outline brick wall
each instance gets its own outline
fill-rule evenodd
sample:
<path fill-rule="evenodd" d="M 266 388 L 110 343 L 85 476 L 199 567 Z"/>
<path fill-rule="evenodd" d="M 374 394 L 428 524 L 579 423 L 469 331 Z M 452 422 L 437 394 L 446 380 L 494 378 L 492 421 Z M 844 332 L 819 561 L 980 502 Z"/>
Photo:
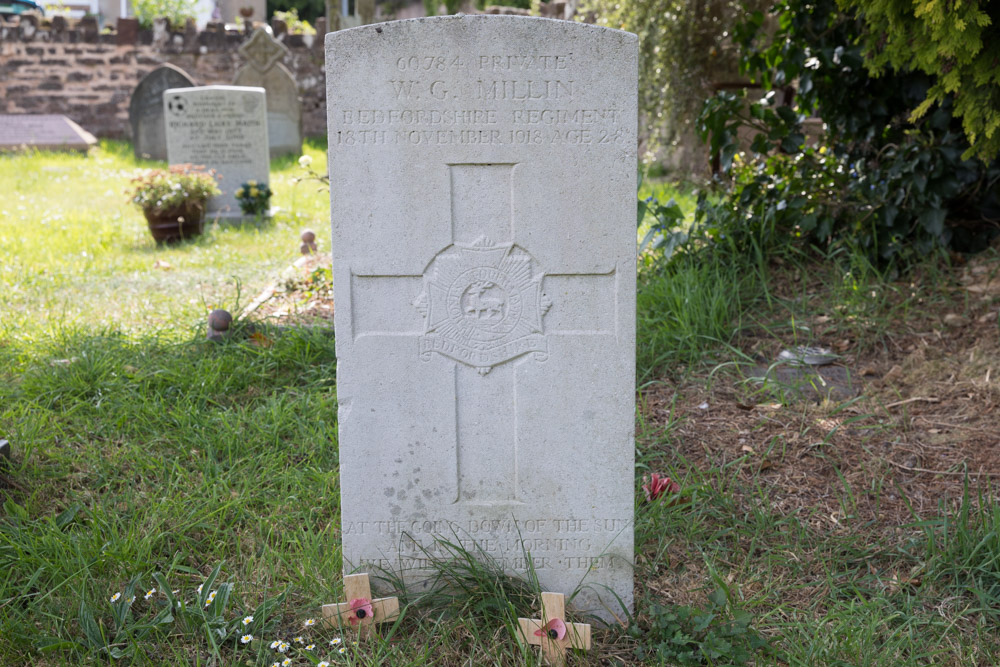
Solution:
<path fill-rule="evenodd" d="M 171 32 L 163 22 L 153 31 L 136 31 L 134 25 L 121 25 L 119 33 L 99 34 L 95 25 L 85 19 L 75 24 L 63 20 L 41 25 L 36 17 L 22 17 L 19 23 L 0 22 L 0 113 L 64 114 L 98 137 L 129 138 L 131 129 L 128 120 L 128 107 L 132 91 L 143 76 L 162 63 L 169 62 L 185 70 L 198 85 L 230 84 L 243 60 L 236 51 L 250 33 L 223 30 L 221 24 L 211 25 L 204 31 Z M 279 24 L 275 32 L 292 53 L 284 62 L 298 82 L 303 108 L 304 131 L 307 136 L 324 136 L 326 129 L 323 24 L 315 36 L 281 34 Z"/>

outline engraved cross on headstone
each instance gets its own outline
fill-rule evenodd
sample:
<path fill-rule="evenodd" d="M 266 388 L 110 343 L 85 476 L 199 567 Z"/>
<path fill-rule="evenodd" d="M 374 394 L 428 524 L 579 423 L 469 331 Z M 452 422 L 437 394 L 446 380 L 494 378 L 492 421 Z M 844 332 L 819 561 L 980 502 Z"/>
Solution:
<path fill-rule="evenodd" d="M 257 70 L 262 73 L 266 73 L 278 62 L 284 59 L 290 52 L 287 46 L 276 40 L 264 28 L 258 28 L 249 40 L 238 48 L 238 52 Z"/>
<path fill-rule="evenodd" d="M 393 336 L 417 339 L 412 352 L 428 363 L 443 358 L 454 362 L 453 394 L 441 398 L 454 400 L 456 451 L 455 503 L 479 505 L 507 505 L 519 503 L 518 467 L 531 464 L 518 456 L 520 434 L 518 429 L 517 378 L 521 365 L 546 362 L 561 336 L 614 335 L 616 329 L 614 300 L 616 275 L 613 265 L 601 273 L 546 273 L 538 261 L 516 242 L 512 184 L 516 164 L 450 164 L 451 243 L 430 260 L 422 276 L 406 276 L 351 270 L 354 338 Z M 402 295 L 411 294 L 412 306 L 423 315 L 424 331 L 415 331 L 393 312 L 402 307 Z"/>

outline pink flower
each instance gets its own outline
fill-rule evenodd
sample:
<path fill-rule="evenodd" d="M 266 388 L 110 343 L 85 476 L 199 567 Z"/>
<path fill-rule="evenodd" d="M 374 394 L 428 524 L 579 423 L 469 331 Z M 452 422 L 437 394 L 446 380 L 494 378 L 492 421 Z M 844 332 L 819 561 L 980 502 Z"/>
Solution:
<path fill-rule="evenodd" d="M 657 473 L 653 473 L 648 478 L 644 476 L 643 481 L 645 482 L 643 487 L 647 501 L 650 502 L 655 500 L 666 493 L 673 494 L 680 493 L 681 487 L 667 476 L 662 477 Z"/>
<path fill-rule="evenodd" d="M 365 598 L 358 598 L 350 601 L 350 605 L 352 614 L 349 618 L 350 625 L 358 625 L 363 619 L 373 617 L 373 609 L 371 601 Z"/>
<path fill-rule="evenodd" d="M 535 636 L 546 636 L 552 640 L 561 640 L 566 637 L 567 629 L 563 620 L 556 618 L 554 618 L 541 628 L 535 631 Z"/>

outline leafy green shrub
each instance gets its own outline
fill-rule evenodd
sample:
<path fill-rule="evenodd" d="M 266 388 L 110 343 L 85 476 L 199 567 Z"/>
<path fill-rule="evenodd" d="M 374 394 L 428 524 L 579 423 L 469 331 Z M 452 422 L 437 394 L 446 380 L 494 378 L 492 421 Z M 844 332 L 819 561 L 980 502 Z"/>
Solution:
<path fill-rule="evenodd" d="M 151 29 L 155 18 L 167 18 L 172 28 L 178 29 L 183 27 L 188 19 L 195 19 L 196 9 L 196 0 L 133 0 L 133 7 L 141 29 Z"/>
<path fill-rule="evenodd" d="M 865 23 L 866 60 L 876 77 L 890 69 L 921 71 L 931 79 L 925 98 L 912 112 L 911 120 L 915 121 L 925 115 L 935 104 L 944 106 L 954 99 L 954 115 L 961 119 L 968 145 L 963 157 L 977 156 L 984 161 L 992 161 L 1000 155 L 1000 28 L 995 7 L 988 7 L 988 0 L 968 0 L 958 3 L 940 3 L 927 0 L 840 0 L 841 6 L 855 10 Z"/>
<path fill-rule="evenodd" d="M 660 664 L 693 665 L 745 665 L 768 646 L 766 640 L 750 627 L 752 616 L 743 610 L 736 610 L 730 615 L 727 611 L 727 593 L 721 587 L 708 596 L 709 606 L 704 609 L 688 606 L 665 606 L 653 602 L 647 607 L 645 615 L 648 619 L 648 627 L 633 623 L 628 633 L 639 640 L 635 655 L 641 660 L 657 660 Z"/>
<path fill-rule="evenodd" d="M 677 248 L 688 240 L 688 234 L 682 227 L 684 215 L 680 207 L 673 198 L 664 203 L 652 196 L 639 200 L 637 220 L 640 229 L 647 217 L 651 218 L 651 223 L 638 248 L 642 264 L 648 266 L 654 262 L 669 259 Z"/>
<path fill-rule="evenodd" d="M 286 11 L 277 10 L 273 13 L 273 17 L 281 21 L 285 22 L 289 34 L 294 34 L 315 35 L 317 30 L 306 20 L 300 19 L 297 8 L 291 8 Z"/>
<path fill-rule="evenodd" d="M 952 112 L 949 100 L 914 126 L 906 119 L 930 86 L 927 77 L 918 73 L 892 74 L 875 81 L 864 70 L 862 53 L 856 44 L 860 23 L 836 10 L 833 0 L 785 0 L 775 7 L 779 17 L 777 32 L 768 34 L 763 15 L 756 13 L 734 35 L 743 49 L 745 70 L 764 88 L 783 88 L 797 81 L 792 105 L 777 106 L 774 92 L 754 103 L 731 93 L 720 93 L 705 103 L 697 128 L 719 158 L 720 167 L 733 178 L 721 203 L 702 198 L 696 217 L 696 229 L 712 241 L 727 240 L 736 251 L 744 252 L 750 243 L 766 251 L 797 240 L 818 245 L 842 243 L 865 252 L 870 258 L 885 260 L 921 255 L 941 246 L 967 251 L 982 249 L 996 233 L 1000 211 L 1000 165 L 962 159 L 969 146 Z M 812 111 L 819 111 L 827 128 L 822 149 L 806 147 L 802 121 Z M 734 162 L 739 147 L 738 134 L 746 127 L 756 132 L 748 158 Z"/>

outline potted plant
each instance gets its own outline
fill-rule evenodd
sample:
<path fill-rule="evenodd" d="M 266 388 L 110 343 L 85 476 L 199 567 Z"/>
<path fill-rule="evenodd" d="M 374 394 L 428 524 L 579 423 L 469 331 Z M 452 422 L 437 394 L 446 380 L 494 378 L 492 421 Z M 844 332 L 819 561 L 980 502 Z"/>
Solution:
<path fill-rule="evenodd" d="M 131 201 L 141 208 L 153 237 L 158 242 L 169 242 L 193 237 L 202 233 L 207 199 L 220 193 L 214 171 L 190 164 L 178 164 L 168 168 L 147 170 L 133 180 L 134 188 L 130 191 Z"/>

